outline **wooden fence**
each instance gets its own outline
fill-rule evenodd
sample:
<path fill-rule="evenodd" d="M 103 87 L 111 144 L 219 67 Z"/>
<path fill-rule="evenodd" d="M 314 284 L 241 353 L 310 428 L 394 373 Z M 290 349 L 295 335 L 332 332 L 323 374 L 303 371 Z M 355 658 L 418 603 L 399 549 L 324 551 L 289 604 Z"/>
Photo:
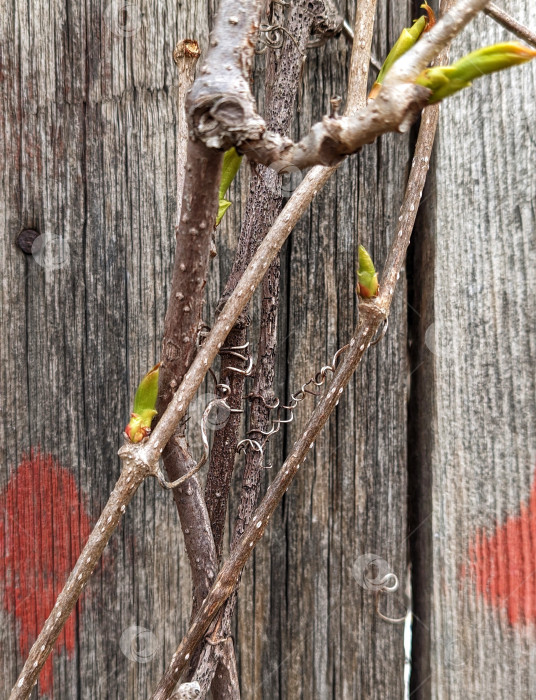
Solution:
<path fill-rule="evenodd" d="M 401 276 L 386 338 L 369 352 L 276 516 L 244 577 L 235 634 L 244 699 L 404 698 L 404 626 L 387 623 L 375 613 L 374 596 L 365 584 L 370 560 L 399 576 L 402 590 L 380 601 L 385 615 L 400 616 L 409 602 L 408 561 L 412 571 L 414 613 L 412 698 L 536 697 L 536 438 L 535 363 L 536 349 L 536 65 L 484 79 L 442 107 L 440 133 L 405 275 Z M 30 646 L 119 473 L 117 453 L 136 383 L 158 357 L 174 247 L 177 76 L 171 53 L 177 40 L 190 35 L 206 46 L 213 2 L 39 2 L 4 4 L 1 21 L 1 167 L 1 472 L 0 689 L 7 696 Z M 190 607 L 189 571 L 173 499 L 150 481 L 136 495 L 39 682 L 40 698 L 146 698 L 157 681 L 187 625 Z M 278 384 L 282 400 L 312 375 L 346 342 L 357 319 L 355 256 L 359 238 L 381 264 L 395 229 L 411 156 L 412 135 L 385 137 L 348 160 L 319 194 L 283 249 Z M 327 109 L 331 95 L 344 94 L 350 45 L 343 36 L 308 52 L 294 134 L 303 134 Z M 248 187 L 242 174 L 217 241 L 219 253 L 211 265 L 205 320 L 209 321 L 230 267 Z M 415 11 L 408 1 L 379 3 L 373 54 L 382 58 Z M 453 56 L 506 37 L 506 31 L 482 16 L 454 43 Z M 266 484 L 305 422 L 312 400 L 270 444 Z M 536 4 L 509 0 L 504 7 L 535 29 Z M 338 8 L 353 20 L 353 1 Z M 190 434 L 196 446 L 196 424 L 190 421 Z"/>

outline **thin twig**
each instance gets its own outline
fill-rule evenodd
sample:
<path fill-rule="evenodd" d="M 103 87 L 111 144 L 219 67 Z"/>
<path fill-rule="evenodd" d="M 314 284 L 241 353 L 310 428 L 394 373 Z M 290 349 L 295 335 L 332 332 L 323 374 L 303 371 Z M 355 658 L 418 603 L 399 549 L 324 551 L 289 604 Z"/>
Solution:
<path fill-rule="evenodd" d="M 536 47 L 536 33 L 532 31 L 505 12 L 504 10 L 493 3 L 490 2 L 484 10 L 484 13 L 493 19 L 507 30 L 534 47 Z"/>
<path fill-rule="evenodd" d="M 378 299 L 378 304 L 385 312 L 389 309 L 396 284 L 403 265 L 413 229 L 428 170 L 439 117 L 439 104 L 428 106 L 423 110 L 420 127 L 405 195 L 401 210 L 395 238 L 388 252 L 387 258 L 384 266 Z M 446 65 L 449 59 L 450 41 L 435 59 L 436 65 Z M 446 12 L 453 6 L 453 0 L 441 0 L 441 12 Z"/>
<path fill-rule="evenodd" d="M 83 589 L 94 570 L 112 534 L 117 527 L 127 506 L 148 473 L 146 465 L 129 456 L 125 461 L 123 469 L 115 486 L 69 577 L 57 599 L 55 604 L 36 640 L 32 646 L 22 670 L 10 696 L 10 700 L 21 700 L 29 697 L 33 687 L 36 683 L 40 671 L 52 650 L 57 639 L 76 603 Z"/>
<path fill-rule="evenodd" d="M 166 700 L 179 679 L 189 657 L 207 630 L 212 620 L 237 586 L 241 572 L 252 551 L 266 529 L 268 521 L 304 460 L 315 439 L 337 403 L 344 388 L 351 377 L 365 350 L 373 340 L 374 332 L 384 317 L 384 313 L 371 302 L 361 307 L 361 321 L 328 392 L 321 398 L 306 426 L 304 433 L 294 444 L 291 453 L 285 461 L 256 511 L 251 524 L 247 527 L 241 540 L 221 569 L 214 585 L 204 602 L 200 610 L 174 655 L 168 668 L 153 696 L 153 700 Z"/>

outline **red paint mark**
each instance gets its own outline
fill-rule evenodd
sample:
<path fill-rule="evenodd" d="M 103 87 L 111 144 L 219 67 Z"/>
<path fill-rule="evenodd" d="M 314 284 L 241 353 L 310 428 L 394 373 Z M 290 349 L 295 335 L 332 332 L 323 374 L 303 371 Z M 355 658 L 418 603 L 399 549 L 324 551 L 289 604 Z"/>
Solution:
<path fill-rule="evenodd" d="M 478 594 L 488 603 L 497 608 L 505 610 L 510 624 L 536 623 L 536 473 L 528 503 L 521 503 L 519 516 L 509 516 L 504 524 L 497 526 L 492 534 L 487 534 L 482 530 L 477 531 L 474 541 L 469 548 L 469 567 L 462 567 L 462 576 L 469 575 L 474 583 Z"/>
<path fill-rule="evenodd" d="M 48 615 L 91 530 L 88 516 L 81 502 L 73 475 L 49 455 L 43 455 L 37 448 L 24 457 L 2 493 L 3 516 L 0 520 L 0 547 L 3 563 L 2 579 L 4 584 L 3 607 L 8 612 L 14 614 L 19 624 L 19 647 L 21 654 L 25 657 Z M 57 643 L 70 657 L 75 649 L 76 617 L 71 614 Z M 53 659 L 49 658 L 40 675 L 39 693 L 50 695 L 53 688 Z"/>

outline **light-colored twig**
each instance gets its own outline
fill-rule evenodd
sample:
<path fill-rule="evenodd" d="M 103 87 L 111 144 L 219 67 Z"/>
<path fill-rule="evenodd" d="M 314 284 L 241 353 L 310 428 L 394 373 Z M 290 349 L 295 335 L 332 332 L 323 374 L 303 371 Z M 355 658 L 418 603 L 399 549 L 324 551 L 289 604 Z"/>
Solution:
<path fill-rule="evenodd" d="M 536 33 L 532 31 L 524 25 L 519 22 L 508 14 L 501 8 L 490 2 L 484 10 L 485 15 L 486 14 L 506 29 L 518 37 L 534 47 L 536 47 Z"/>
<path fill-rule="evenodd" d="M 178 681 L 191 654 L 207 630 L 212 620 L 236 587 L 242 570 L 255 546 L 262 536 L 275 509 L 304 460 L 315 439 L 337 403 L 356 366 L 373 339 L 375 330 L 384 318 L 383 312 L 373 302 L 361 305 L 360 322 L 355 334 L 328 391 L 320 400 L 307 423 L 303 435 L 294 443 L 291 453 L 285 461 L 255 512 L 252 522 L 246 529 L 242 538 L 223 566 L 212 588 L 173 657 L 164 676 L 153 695 L 152 700 L 166 700 Z"/>
<path fill-rule="evenodd" d="M 31 649 L 22 670 L 10 696 L 10 700 L 21 700 L 29 697 L 40 671 L 52 650 L 55 643 L 88 580 L 93 572 L 112 534 L 117 527 L 128 504 L 144 479 L 148 474 L 147 465 L 128 455 L 119 478 L 105 506 L 53 608 Z"/>

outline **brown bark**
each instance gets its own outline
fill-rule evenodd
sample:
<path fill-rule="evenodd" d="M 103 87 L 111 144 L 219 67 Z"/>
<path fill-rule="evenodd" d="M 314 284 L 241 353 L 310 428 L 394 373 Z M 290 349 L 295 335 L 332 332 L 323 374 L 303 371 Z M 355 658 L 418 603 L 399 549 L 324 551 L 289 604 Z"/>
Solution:
<path fill-rule="evenodd" d="M 268 127 L 283 136 L 289 132 L 302 66 L 302 61 L 311 31 L 321 25 L 321 17 L 326 16 L 323 0 L 316 0 L 311 8 L 310 3 L 302 0 L 291 6 L 287 30 L 294 40 L 287 38 L 280 50 L 269 50 L 267 63 L 265 108 Z M 234 290 L 258 246 L 281 209 L 281 186 L 277 168 L 271 169 L 254 165 L 244 220 L 231 273 L 219 305 L 221 309 Z M 229 491 L 236 453 L 240 415 L 232 414 L 223 428 L 215 434 L 212 450 L 205 495 L 219 558 L 220 558 Z M 237 409 L 241 408 L 245 382 L 244 376 L 228 370 L 237 364 L 237 359 L 231 355 L 222 354 L 219 382 L 228 384 L 231 388 L 230 406 Z M 248 315 L 244 312 L 228 336 L 226 347 L 241 346 L 247 342 Z M 283 9 L 275 5 L 271 24 L 277 25 L 285 21 Z M 325 21 L 326 27 L 336 26 L 337 22 L 330 14 Z"/>

